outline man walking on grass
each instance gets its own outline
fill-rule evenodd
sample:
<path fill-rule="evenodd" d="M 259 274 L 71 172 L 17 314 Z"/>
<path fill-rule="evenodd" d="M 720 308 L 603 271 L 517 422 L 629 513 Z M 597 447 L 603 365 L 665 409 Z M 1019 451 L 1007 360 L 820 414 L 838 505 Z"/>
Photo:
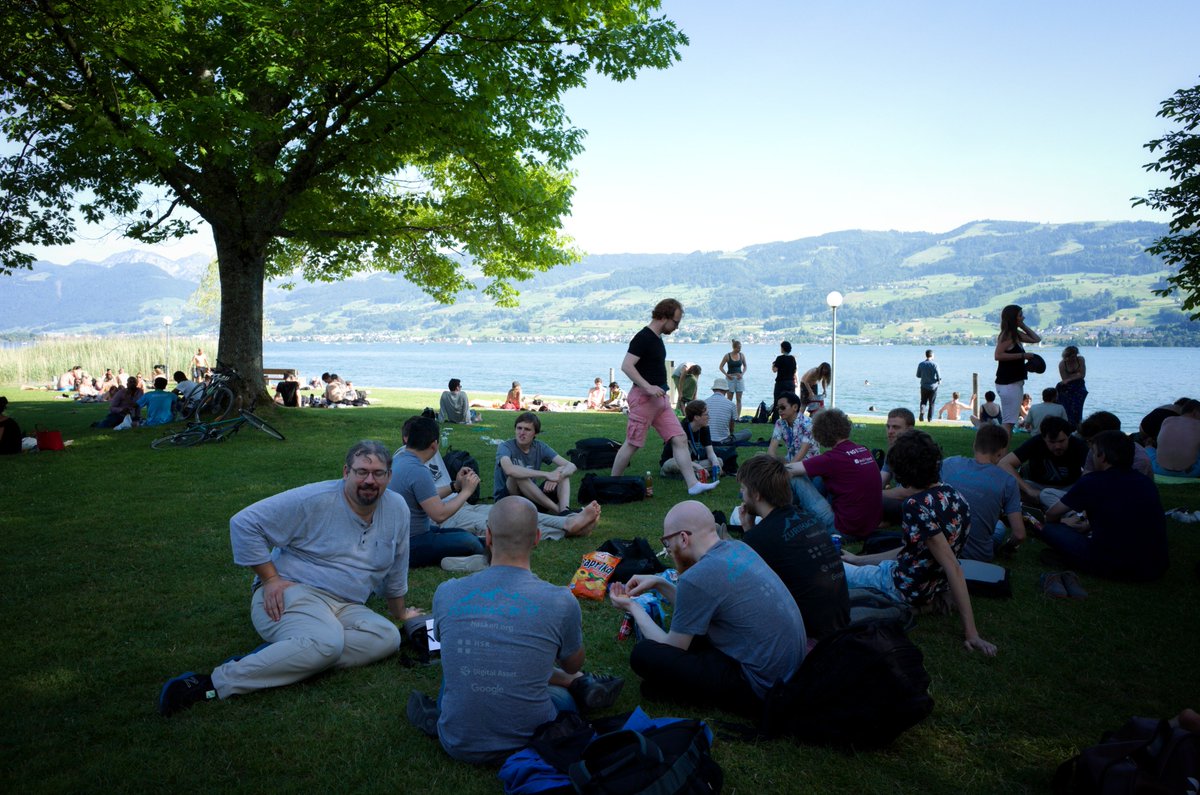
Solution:
<path fill-rule="evenodd" d="M 167 681 L 157 702 L 160 715 L 169 716 L 200 702 L 291 684 L 330 668 L 348 668 L 376 662 L 398 651 L 401 636 L 395 624 L 364 605 L 372 594 L 386 597 L 390 615 L 399 622 L 421 613 L 406 606 L 409 542 L 409 511 L 400 495 L 387 491 L 392 461 L 389 450 L 377 441 L 357 442 L 346 455 L 342 479 L 302 486 L 259 501 L 236 514 L 229 523 L 234 562 L 253 569 L 254 577 L 250 619 L 266 644 L 250 654 L 230 659 L 206 675 L 189 672 Z"/>
<path fill-rule="evenodd" d="M 648 428 L 653 427 L 665 441 L 671 445 L 672 454 L 692 496 L 715 488 L 716 483 L 699 483 L 693 471 L 683 429 L 670 403 L 666 365 L 666 351 L 662 337 L 673 333 L 679 326 L 683 313 L 682 305 L 676 299 L 668 298 L 659 302 L 653 309 L 651 322 L 632 339 L 621 367 L 622 372 L 634 382 L 628 397 L 628 420 L 626 438 L 615 459 L 611 474 L 617 477 L 624 472 L 634 454 L 645 445 Z"/>

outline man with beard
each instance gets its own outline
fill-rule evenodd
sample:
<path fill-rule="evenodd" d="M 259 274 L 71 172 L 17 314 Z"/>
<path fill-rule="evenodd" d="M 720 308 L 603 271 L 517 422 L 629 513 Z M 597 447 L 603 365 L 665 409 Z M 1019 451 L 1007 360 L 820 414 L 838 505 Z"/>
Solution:
<path fill-rule="evenodd" d="M 406 606 L 409 542 L 409 510 L 401 495 L 385 490 L 391 476 L 391 452 L 380 442 L 360 441 L 346 455 L 342 479 L 301 486 L 260 501 L 238 512 L 229 523 L 234 562 L 254 570 L 251 621 L 266 643 L 248 655 L 229 659 L 207 675 L 188 672 L 168 681 L 161 692 L 157 709 L 166 717 L 197 703 L 295 683 L 329 668 L 349 668 L 378 661 L 399 650 L 400 634 L 395 624 L 364 605 L 372 593 L 386 598 L 391 616 L 399 622 L 421 613 Z"/>

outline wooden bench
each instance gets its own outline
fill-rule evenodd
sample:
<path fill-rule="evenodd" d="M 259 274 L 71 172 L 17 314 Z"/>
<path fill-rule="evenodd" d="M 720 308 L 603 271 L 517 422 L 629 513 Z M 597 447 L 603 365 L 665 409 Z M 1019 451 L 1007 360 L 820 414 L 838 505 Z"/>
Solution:
<path fill-rule="evenodd" d="M 264 368 L 262 372 L 264 381 L 268 386 L 274 381 L 283 381 L 288 375 L 298 378 L 298 370 L 289 368 Z"/>

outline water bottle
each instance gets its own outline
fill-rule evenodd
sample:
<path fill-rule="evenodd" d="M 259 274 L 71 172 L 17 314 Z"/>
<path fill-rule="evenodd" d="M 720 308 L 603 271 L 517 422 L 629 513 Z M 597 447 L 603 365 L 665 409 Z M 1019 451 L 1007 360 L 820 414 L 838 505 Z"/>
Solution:
<path fill-rule="evenodd" d="M 653 477 L 650 471 L 646 471 L 644 475 L 645 491 L 645 497 L 649 498 L 653 497 Z"/>

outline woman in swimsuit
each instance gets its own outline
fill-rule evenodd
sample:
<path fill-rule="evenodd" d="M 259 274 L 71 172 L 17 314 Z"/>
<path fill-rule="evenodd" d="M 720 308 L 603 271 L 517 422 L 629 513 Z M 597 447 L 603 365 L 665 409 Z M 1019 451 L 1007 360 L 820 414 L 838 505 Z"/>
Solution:
<path fill-rule="evenodd" d="M 505 401 L 499 408 L 503 409 L 518 410 L 522 410 L 523 406 L 523 397 L 520 382 L 514 381 L 511 388 L 507 393 Z"/>
<path fill-rule="evenodd" d="M 743 376 L 747 369 L 746 359 L 741 350 L 742 346 L 739 340 L 731 340 L 732 350 L 724 356 L 719 365 L 719 370 L 727 381 L 729 385 L 729 390 L 735 394 L 736 404 L 736 416 L 740 418 L 742 411 L 742 402 L 744 387 Z"/>
<path fill-rule="evenodd" d="M 1001 424 L 1002 414 L 1001 406 L 995 402 L 997 396 L 992 390 L 985 392 L 985 402 L 979 407 L 980 415 L 971 415 L 970 420 L 972 424 L 976 428 L 984 424 Z"/>

